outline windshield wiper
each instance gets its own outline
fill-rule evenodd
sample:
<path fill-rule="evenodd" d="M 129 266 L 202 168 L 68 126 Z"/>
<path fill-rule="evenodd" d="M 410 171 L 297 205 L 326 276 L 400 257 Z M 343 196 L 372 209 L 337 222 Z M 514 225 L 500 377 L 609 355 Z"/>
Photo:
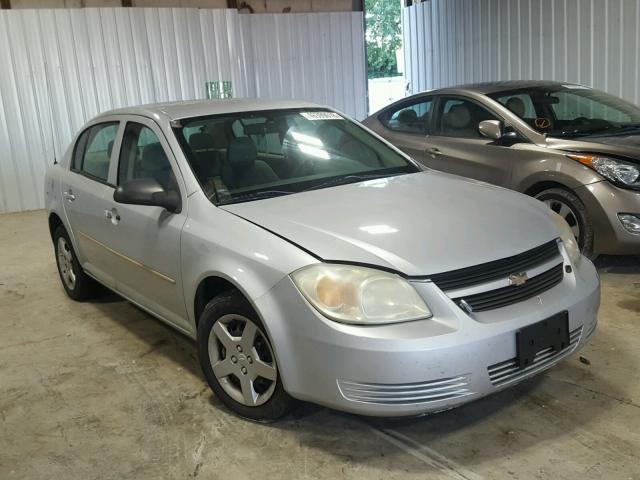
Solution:
<path fill-rule="evenodd" d="M 629 123 L 625 124 L 622 124 L 597 131 L 594 136 L 607 136 L 624 135 L 628 133 L 633 132 L 640 130 L 640 123 Z"/>
<path fill-rule="evenodd" d="M 219 205 L 238 203 L 250 201 L 287 195 L 291 194 L 296 192 L 281 190 L 263 190 L 256 192 L 250 192 L 233 197 L 220 202 Z"/>
<path fill-rule="evenodd" d="M 301 191 L 308 191 L 320 189 L 364 181 L 378 178 L 382 178 L 400 175 L 401 173 L 396 172 L 392 173 L 386 172 L 387 173 L 367 174 L 351 174 L 334 178 L 330 180 L 303 190 Z"/>

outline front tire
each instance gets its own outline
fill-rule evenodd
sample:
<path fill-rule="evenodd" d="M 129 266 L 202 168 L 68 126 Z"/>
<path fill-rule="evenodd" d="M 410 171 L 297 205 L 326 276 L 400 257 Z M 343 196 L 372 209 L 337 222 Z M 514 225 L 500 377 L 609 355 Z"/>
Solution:
<path fill-rule="evenodd" d="M 543 202 L 553 211 L 563 217 L 573 231 L 579 246 L 583 254 L 588 257 L 593 257 L 593 250 L 594 232 L 592 224 L 586 208 L 580 199 L 572 192 L 568 190 L 560 188 L 553 188 L 542 191 L 534 197 Z"/>
<path fill-rule="evenodd" d="M 85 301 L 96 297 L 101 286 L 92 278 L 85 273 L 80 265 L 67 232 L 61 224 L 55 231 L 53 238 L 56 261 L 60 278 L 63 286 L 68 296 L 74 300 L 79 301 Z"/>
<path fill-rule="evenodd" d="M 283 387 L 271 342 L 257 314 L 245 298 L 236 291 L 216 297 L 209 302 L 200 317 L 197 334 L 198 352 L 201 367 L 209 385 L 219 399 L 231 410 L 243 417 L 258 421 L 272 421 L 289 412 L 296 403 L 286 392 Z"/>

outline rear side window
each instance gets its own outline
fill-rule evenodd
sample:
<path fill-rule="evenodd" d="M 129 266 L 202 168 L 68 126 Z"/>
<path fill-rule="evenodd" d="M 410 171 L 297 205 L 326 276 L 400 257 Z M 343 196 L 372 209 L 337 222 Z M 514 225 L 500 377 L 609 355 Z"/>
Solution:
<path fill-rule="evenodd" d="M 101 181 L 106 182 L 108 178 L 109 167 L 111 154 L 118 130 L 119 122 L 109 122 L 95 125 L 86 130 L 80 137 L 76 145 L 74 153 L 73 169 L 84 173 L 91 177 Z"/>
<path fill-rule="evenodd" d="M 128 122 L 125 129 L 119 160 L 118 175 L 118 186 L 133 179 L 146 178 L 153 178 L 166 190 L 177 189 L 170 163 L 157 135 L 153 130 L 141 124 L 133 122 Z"/>
<path fill-rule="evenodd" d="M 396 107 L 385 112 L 380 120 L 388 129 L 401 132 L 423 134 L 427 132 L 429 117 L 432 107 L 434 101 L 430 98 L 423 98 L 412 103 L 404 103 L 400 106 Z"/>

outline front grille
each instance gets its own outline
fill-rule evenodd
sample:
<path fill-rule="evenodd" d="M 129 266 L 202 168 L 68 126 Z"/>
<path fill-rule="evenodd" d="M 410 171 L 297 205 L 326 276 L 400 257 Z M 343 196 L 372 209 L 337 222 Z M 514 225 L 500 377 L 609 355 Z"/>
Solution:
<path fill-rule="evenodd" d="M 517 255 L 486 263 L 474 266 L 451 271 L 430 276 L 430 279 L 441 289 L 445 291 L 458 289 L 492 281 L 498 279 L 507 277 L 511 274 L 528 270 L 547 261 L 552 259 L 560 254 L 557 242 L 558 241 L 554 240 L 540 246 Z"/>
<path fill-rule="evenodd" d="M 474 393 L 468 389 L 469 379 L 465 376 L 459 376 L 424 382 L 403 384 L 386 384 L 366 383 L 338 380 L 338 386 L 343 396 L 349 400 L 368 403 L 392 405 L 426 403 L 445 400 L 449 400 L 466 396 Z"/>
<path fill-rule="evenodd" d="M 570 332 L 570 339 L 569 346 L 559 351 L 554 350 L 550 347 L 537 353 L 532 364 L 524 368 L 520 368 L 516 358 L 494 364 L 488 367 L 488 372 L 490 380 L 493 385 L 498 386 L 517 381 L 550 365 L 564 356 L 572 352 L 576 347 L 580 340 L 582 330 L 582 326 Z"/>
<path fill-rule="evenodd" d="M 452 299 L 464 310 L 464 305 L 463 301 L 470 307 L 473 312 L 480 312 L 495 309 L 526 300 L 539 294 L 553 287 L 561 282 L 563 278 L 563 264 L 561 263 L 536 276 L 529 279 L 523 285 L 512 285 L 505 287 L 480 293 Z"/>

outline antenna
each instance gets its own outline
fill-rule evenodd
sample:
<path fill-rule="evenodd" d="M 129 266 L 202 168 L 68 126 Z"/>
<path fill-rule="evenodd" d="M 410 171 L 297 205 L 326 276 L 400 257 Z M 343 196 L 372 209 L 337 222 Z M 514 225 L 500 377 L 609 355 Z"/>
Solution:
<path fill-rule="evenodd" d="M 49 118 L 50 124 L 51 142 L 53 149 L 54 161 L 54 165 L 58 165 L 56 153 L 56 148 L 54 127 L 52 103 L 51 91 L 48 78 L 47 71 L 47 67 L 48 63 L 45 59 L 44 64 L 44 71 L 46 87 Z"/>

